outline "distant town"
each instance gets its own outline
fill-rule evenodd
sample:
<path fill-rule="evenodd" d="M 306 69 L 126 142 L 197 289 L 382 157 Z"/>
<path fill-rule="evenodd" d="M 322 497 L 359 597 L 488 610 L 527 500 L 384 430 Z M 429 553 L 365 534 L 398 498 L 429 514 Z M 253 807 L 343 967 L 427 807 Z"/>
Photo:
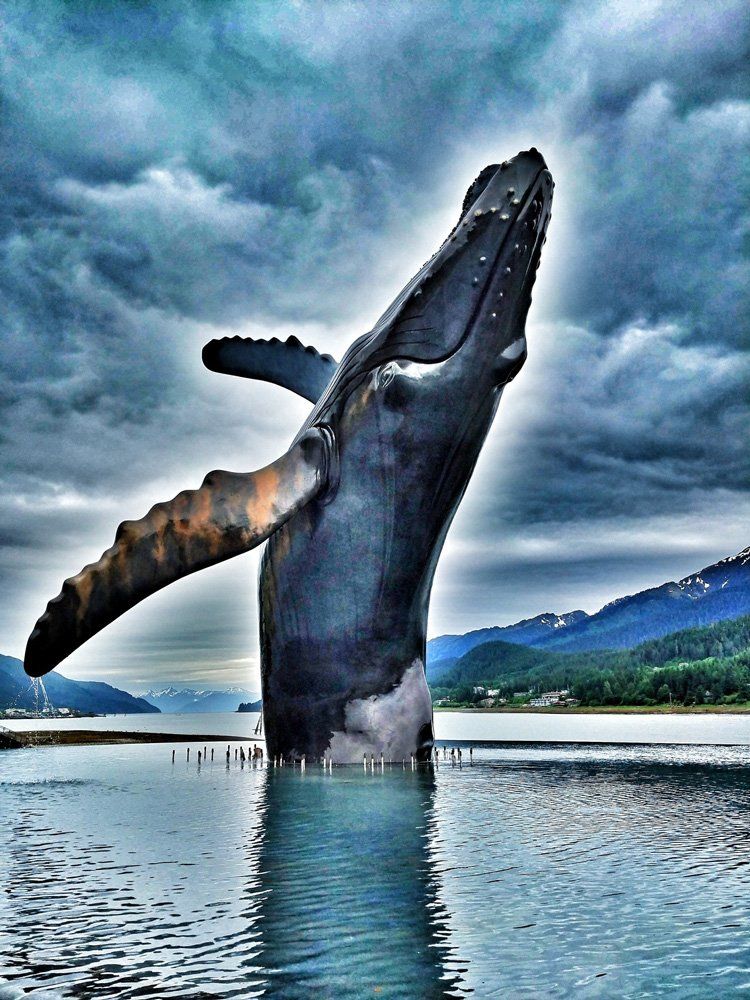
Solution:
<path fill-rule="evenodd" d="M 572 696 L 568 689 L 561 690 L 547 691 L 535 694 L 531 691 L 514 692 L 511 697 L 503 697 L 500 689 L 494 689 L 479 685 L 475 685 L 472 689 L 473 700 L 469 703 L 474 707 L 481 708 L 492 708 L 510 705 L 512 706 L 540 708 L 553 707 L 574 707 L 580 705 L 580 700 Z M 446 708 L 465 707 L 467 702 L 454 700 L 449 695 L 435 700 L 434 705 L 438 708 Z"/>
<path fill-rule="evenodd" d="M 95 717 L 97 713 L 87 712 L 89 713 L 82 712 L 66 707 L 41 707 L 38 709 L 10 708 L 0 711 L 0 719 L 37 719 L 42 718 L 47 719 Z"/>

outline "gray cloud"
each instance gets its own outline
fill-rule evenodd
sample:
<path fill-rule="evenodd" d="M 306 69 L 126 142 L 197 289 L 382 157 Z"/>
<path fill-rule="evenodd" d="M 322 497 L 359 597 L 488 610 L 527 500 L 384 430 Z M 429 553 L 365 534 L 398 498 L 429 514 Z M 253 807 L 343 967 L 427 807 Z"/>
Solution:
<path fill-rule="evenodd" d="M 673 82 L 658 81 L 637 95 L 616 121 L 596 130 L 599 146 L 596 169 L 582 179 L 587 196 L 579 202 L 577 229 L 588 234 L 574 252 L 571 268 L 584 276 L 570 296 L 570 307 L 579 316 L 591 318 L 605 331 L 639 315 L 651 323 L 670 317 L 689 327 L 690 333 L 706 342 L 742 344 L 746 317 L 749 268 L 742 250 L 748 227 L 750 186 L 741 153 L 750 132 L 750 105 L 729 99 L 681 112 L 677 88 Z"/>
<path fill-rule="evenodd" d="M 719 489 L 735 491 L 739 500 L 749 481 L 748 455 L 741 445 L 749 431 L 746 389 L 750 380 L 750 356 L 728 344 L 705 344 L 679 325 L 668 322 L 655 326 L 636 321 L 605 336 L 583 328 L 559 323 L 540 331 L 538 350 L 545 358 L 530 363 L 527 381 L 519 386 L 508 417 L 509 432 L 531 445 L 530 461 L 509 465 L 507 477 L 513 491 L 528 498 L 515 517 L 535 520 L 586 520 L 615 514 L 646 517 L 662 513 L 698 494 Z M 555 473 L 550 479 L 543 475 L 545 467 Z"/>
<path fill-rule="evenodd" d="M 450 537 L 433 607 L 431 632 L 534 614 L 544 594 L 561 610 L 607 598 L 632 585 L 639 564 L 670 575 L 669 558 L 710 560 L 742 546 L 742 516 L 748 513 L 747 152 L 750 111 L 746 84 L 744 14 L 740 3 L 695 3 L 688 20 L 679 2 L 622 5 L 584 1 L 565 4 L 313 4 L 8 4 L 2 12 L 0 160 L 1 430 L 0 542 L 4 577 L 3 648 L 19 655 L 27 629 L 64 577 L 109 545 L 116 522 L 196 482 L 210 467 L 253 468 L 281 452 L 307 407 L 276 389 L 233 382 L 200 369 L 201 343 L 223 333 L 297 334 L 336 354 L 370 323 L 451 226 L 466 185 L 487 160 L 534 142 L 545 152 L 558 181 L 554 214 L 530 325 L 530 361 L 501 406 L 502 433 L 492 436 Z M 255 654 L 248 560 L 155 597 L 69 661 L 72 673 L 141 677 L 143 663 L 168 677 L 217 669 L 228 680 Z M 533 554 L 546 537 L 556 555 L 541 570 Z M 567 567 L 583 549 L 576 586 Z M 224 581 L 233 594 L 214 596 L 213 580 Z M 633 540 L 625 557 L 613 539 Z"/>

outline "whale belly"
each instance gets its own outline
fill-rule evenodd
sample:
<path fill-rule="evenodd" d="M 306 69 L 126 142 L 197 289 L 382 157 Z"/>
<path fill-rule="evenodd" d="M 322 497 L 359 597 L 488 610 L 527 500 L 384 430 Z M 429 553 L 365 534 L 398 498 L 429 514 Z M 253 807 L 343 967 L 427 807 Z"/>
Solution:
<path fill-rule="evenodd" d="M 270 538 L 261 565 L 259 600 L 264 723 L 269 755 L 312 759 L 330 755 L 339 763 L 361 762 L 364 754 L 395 760 L 429 757 L 433 739 L 431 702 L 424 669 L 432 545 L 420 544 L 407 529 L 407 519 L 381 507 L 375 514 L 351 508 L 362 500 L 360 493 L 348 503 L 338 495 L 336 503 L 328 506 L 313 504 Z"/>

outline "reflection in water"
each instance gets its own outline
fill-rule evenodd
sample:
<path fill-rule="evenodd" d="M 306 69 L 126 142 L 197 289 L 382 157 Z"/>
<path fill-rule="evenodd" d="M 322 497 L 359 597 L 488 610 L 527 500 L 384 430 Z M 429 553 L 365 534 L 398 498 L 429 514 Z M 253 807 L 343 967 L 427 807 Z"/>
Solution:
<path fill-rule="evenodd" d="M 435 847 L 434 867 L 441 873 L 452 943 L 470 958 L 464 983 L 480 996 L 567 996 L 585 987 L 587 996 L 630 997 L 671 995 L 714 998 L 750 985 L 750 872 L 750 786 L 747 763 L 701 764 L 690 761 L 691 751 L 648 751 L 628 761 L 617 760 L 618 747 L 603 751 L 538 749 L 535 753 L 505 751 L 506 759 L 480 762 L 468 782 L 451 770 L 442 773 L 435 804 L 442 839 Z M 722 758 L 721 752 L 701 750 L 695 756 Z"/>
<path fill-rule="evenodd" d="M 259 862 L 264 899 L 260 911 L 261 954 L 269 995 L 284 997 L 343 997 L 382 996 L 402 998 L 460 996 L 458 971 L 450 957 L 445 928 L 446 914 L 436 898 L 434 877 L 429 868 L 427 845 L 434 823 L 434 779 L 431 772 L 387 768 L 366 773 L 354 767 L 331 774 L 309 768 L 305 774 L 286 768 L 267 772 L 264 830 Z"/>
<path fill-rule="evenodd" d="M 0 998 L 269 997 L 515 997 L 722 997 L 750 986 L 750 752 L 742 749 L 496 748 L 475 751 L 473 767 L 442 765 L 437 773 L 353 768 L 268 771 L 224 761 L 225 746 L 217 746 L 216 763 L 172 762 L 167 747 L 62 748 L 0 755 L 0 982 Z"/>

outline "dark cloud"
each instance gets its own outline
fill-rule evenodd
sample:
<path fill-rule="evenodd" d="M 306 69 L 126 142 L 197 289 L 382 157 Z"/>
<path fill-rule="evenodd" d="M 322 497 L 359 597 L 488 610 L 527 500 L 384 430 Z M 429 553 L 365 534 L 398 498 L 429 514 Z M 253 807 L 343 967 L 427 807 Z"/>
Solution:
<path fill-rule="evenodd" d="M 577 204 L 576 230 L 587 235 L 574 250 L 570 271 L 583 275 L 569 299 L 571 310 L 607 331 L 638 315 L 651 324 L 672 318 L 706 344 L 731 344 L 740 348 L 746 335 L 750 270 L 742 252 L 750 218 L 750 183 L 742 154 L 750 129 L 750 109 L 746 103 L 729 99 L 680 111 L 675 84 L 660 80 L 638 94 L 617 119 L 595 130 L 598 148 L 594 170 L 583 174 L 581 184 L 586 196 Z"/>
<path fill-rule="evenodd" d="M 514 388 L 507 401 L 509 430 L 529 452 L 527 462 L 509 464 L 506 489 L 525 502 L 510 514 L 514 522 L 587 520 L 620 515 L 646 518 L 695 503 L 696 498 L 718 489 L 735 492 L 739 506 L 750 479 L 750 459 L 742 444 L 749 432 L 747 389 L 750 379 L 750 356 L 726 344 L 706 344 L 679 325 L 668 322 L 654 326 L 638 321 L 605 335 L 561 323 L 538 330 L 537 351 L 544 356 L 529 363 L 528 379 Z M 508 497 L 502 503 L 508 516 Z"/>
<path fill-rule="evenodd" d="M 680 4 L 518 3 L 107 4 L 6 3 L 0 33 L 0 294 L 2 301 L 0 424 L 2 455 L 3 648 L 19 654 L 26 631 L 62 578 L 109 545 L 116 522 L 196 482 L 211 467 L 253 468 L 282 451 L 306 408 L 277 389 L 250 386 L 201 371 L 201 343 L 223 333 L 297 334 L 336 354 L 373 320 L 451 226 L 466 185 L 485 163 L 533 143 L 544 150 L 558 181 L 554 214 L 530 326 L 530 361 L 501 406 L 502 435 L 492 436 L 450 538 L 434 606 L 432 632 L 456 627 L 462 614 L 488 624 L 540 610 L 541 594 L 559 595 L 556 611 L 616 594 L 638 565 L 666 567 L 670 555 L 724 555 L 746 543 L 741 526 L 748 511 L 747 152 L 750 112 L 746 74 L 746 15 L 740 2 Z M 174 677 L 189 659 L 191 675 L 255 655 L 245 627 L 218 613 L 211 581 L 245 579 L 248 561 L 154 602 L 170 615 L 139 609 L 70 663 L 73 670 L 130 675 L 146 662 Z M 565 601 L 565 564 L 583 547 L 585 570 Z M 544 586 L 532 553 L 556 538 Z M 619 537 L 633 539 L 625 562 L 612 548 Z M 461 569 L 463 559 L 477 569 L 474 584 Z"/>

